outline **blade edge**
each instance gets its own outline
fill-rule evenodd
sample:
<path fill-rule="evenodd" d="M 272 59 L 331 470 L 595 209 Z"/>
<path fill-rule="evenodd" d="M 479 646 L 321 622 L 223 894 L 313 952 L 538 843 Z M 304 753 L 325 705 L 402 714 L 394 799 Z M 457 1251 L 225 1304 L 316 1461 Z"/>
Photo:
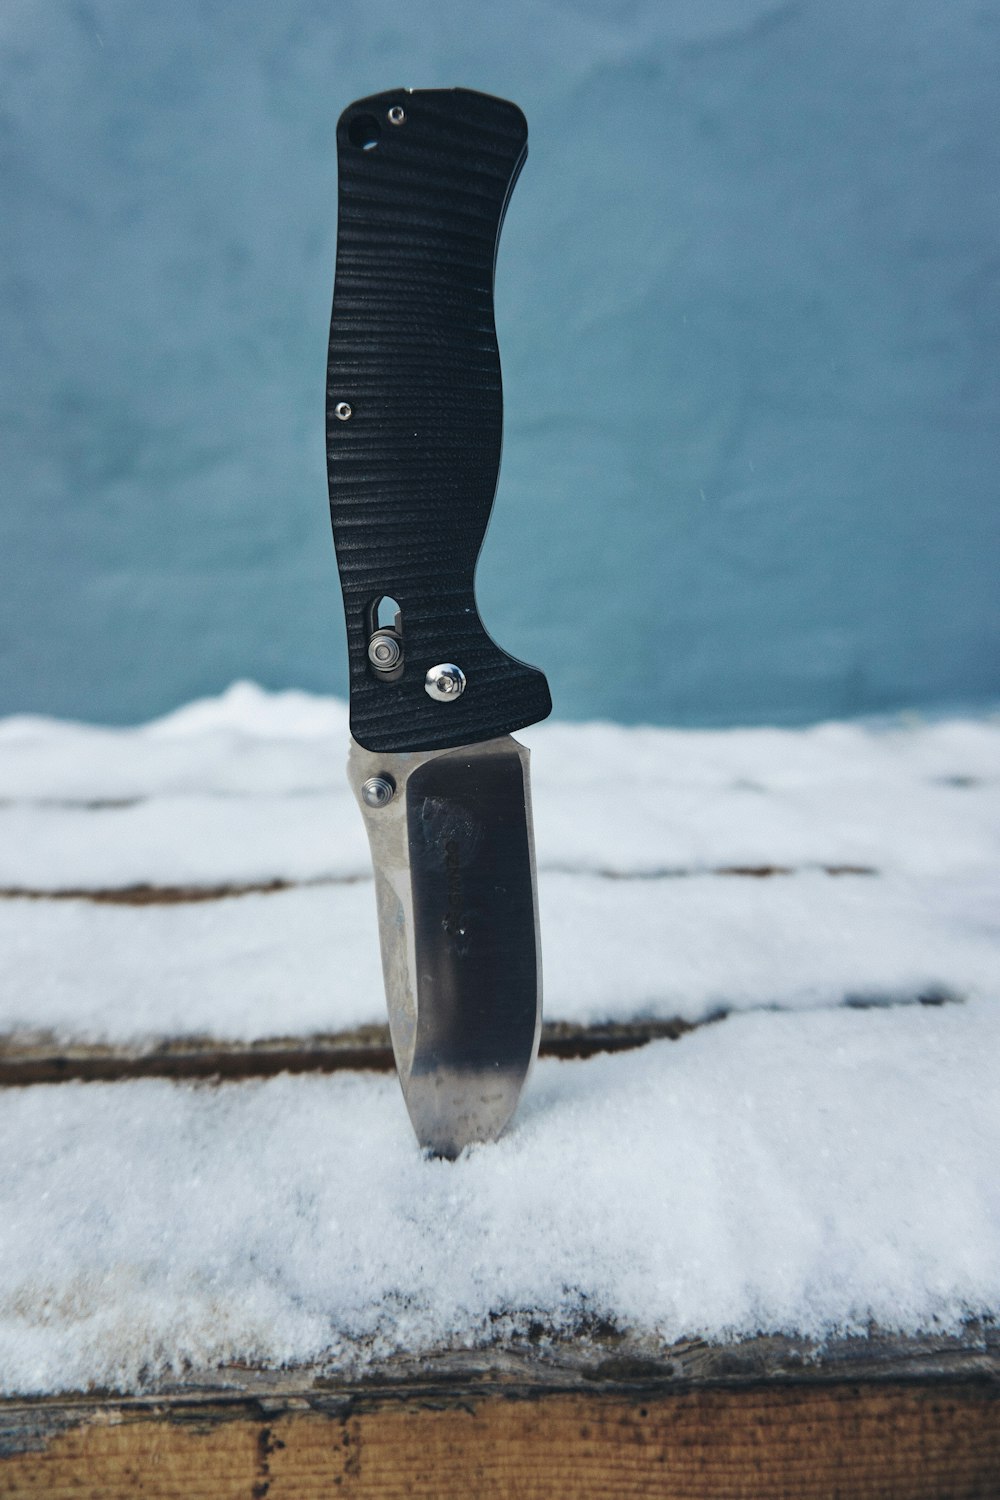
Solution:
<path fill-rule="evenodd" d="M 441 751 L 376 754 L 352 741 L 347 771 L 366 824 L 375 872 L 380 941 L 391 1037 L 406 1105 L 420 1144 L 442 1156 L 454 1157 L 468 1144 L 496 1139 L 510 1120 L 537 1052 L 541 1026 L 541 960 L 528 750 L 509 735 L 478 744 Z M 387 805 L 371 807 L 361 790 L 372 777 L 390 778 L 396 791 Z"/>

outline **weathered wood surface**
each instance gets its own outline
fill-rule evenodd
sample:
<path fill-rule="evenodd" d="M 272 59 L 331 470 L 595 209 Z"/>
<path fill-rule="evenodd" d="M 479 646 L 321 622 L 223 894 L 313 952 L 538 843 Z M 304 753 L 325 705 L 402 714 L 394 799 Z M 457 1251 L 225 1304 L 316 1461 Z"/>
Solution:
<path fill-rule="evenodd" d="M 764 1339 L 722 1350 L 694 1342 L 645 1358 L 586 1339 L 576 1350 L 494 1353 L 489 1362 L 458 1354 L 352 1384 L 313 1376 L 231 1370 L 215 1388 L 188 1387 L 141 1398 L 92 1397 L 0 1405 L 0 1495 L 117 1499 L 139 1495 L 197 1500 L 316 1500 L 327 1497 L 532 1500 L 544 1497 L 674 1497 L 678 1500 L 809 1500 L 813 1497 L 904 1497 L 914 1500 L 1000 1495 L 1000 1348 L 980 1331 L 966 1340 L 851 1340 L 821 1353 L 780 1339 Z"/>

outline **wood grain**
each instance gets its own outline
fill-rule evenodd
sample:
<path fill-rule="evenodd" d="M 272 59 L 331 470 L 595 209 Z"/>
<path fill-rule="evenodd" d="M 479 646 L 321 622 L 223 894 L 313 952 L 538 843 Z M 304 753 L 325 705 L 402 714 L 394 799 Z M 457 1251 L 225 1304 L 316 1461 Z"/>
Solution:
<path fill-rule="evenodd" d="M 62 1414 L 63 1428 L 0 1459 L 0 1495 L 109 1500 L 183 1496 L 190 1500 L 328 1500 L 331 1495 L 353 1500 L 468 1500 L 482 1495 L 512 1500 L 559 1496 L 588 1500 L 657 1496 L 680 1500 L 810 1500 L 814 1497 L 904 1497 L 908 1500 L 962 1499 L 1000 1495 L 1000 1386 L 988 1381 L 815 1384 L 811 1385 L 632 1392 L 351 1393 L 269 1412 L 246 1405 L 163 1403 L 135 1410 L 85 1402 Z"/>

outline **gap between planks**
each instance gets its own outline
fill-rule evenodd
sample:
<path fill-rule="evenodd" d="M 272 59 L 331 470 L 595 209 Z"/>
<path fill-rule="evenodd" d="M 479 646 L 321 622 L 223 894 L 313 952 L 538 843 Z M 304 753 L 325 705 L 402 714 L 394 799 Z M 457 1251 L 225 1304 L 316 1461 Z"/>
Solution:
<path fill-rule="evenodd" d="M 371 1025 L 350 1032 L 308 1037 L 273 1038 L 242 1043 L 201 1036 L 156 1043 L 147 1047 L 106 1044 L 60 1043 L 50 1036 L 0 1038 L 0 1087 L 79 1081 L 120 1081 L 151 1077 L 234 1080 L 274 1076 L 283 1072 L 392 1071 L 395 1065 L 387 1026 Z M 556 1022 L 543 1024 L 539 1056 L 572 1059 L 634 1049 L 660 1039 L 676 1039 L 708 1022 L 693 1023 L 678 1019 L 585 1027 Z"/>
<path fill-rule="evenodd" d="M 176 1079 L 229 1081 L 276 1076 L 281 1073 L 330 1073 L 342 1071 L 392 1072 L 395 1064 L 387 1025 L 369 1025 L 347 1032 L 298 1037 L 276 1037 L 244 1042 L 201 1036 L 158 1040 L 147 1044 L 61 1042 L 50 1033 L 0 1035 L 0 1088 L 67 1082 L 111 1082 L 153 1077 Z M 735 1012 L 722 1007 L 694 1022 L 679 1017 L 586 1025 L 558 1021 L 542 1023 L 539 1057 L 574 1060 L 637 1049 L 656 1041 L 679 1039 L 699 1029 L 725 1020 Z M 961 997 L 943 991 L 888 999 L 847 996 L 841 1004 L 848 1009 L 961 1004 Z M 780 1011 L 777 1005 L 757 1008 Z"/>
<path fill-rule="evenodd" d="M 372 876 L 367 873 L 353 873 L 336 876 L 322 876 L 301 880 L 275 878 L 253 882 L 228 882 L 211 885 L 167 885 L 140 883 L 119 887 L 85 887 L 43 888 L 15 886 L 0 888 L 0 900 L 77 901 L 137 907 L 196 903 L 237 898 L 252 895 L 271 895 L 301 889 L 370 883 Z M 700 878 L 708 876 L 759 879 L 792 876 L 801 873 L 821 873 L 831 877 L 871 877 L 879 873 L 875 867 L 861 865 L 812 863 L 797 867 L 768 864 L 706 867 L 667 867 L 645 871 L 623 871 L 611 868 L 586 869 L 547 865 L 541 873 L 569 874 L 616 881 L 649 881 Z"/>

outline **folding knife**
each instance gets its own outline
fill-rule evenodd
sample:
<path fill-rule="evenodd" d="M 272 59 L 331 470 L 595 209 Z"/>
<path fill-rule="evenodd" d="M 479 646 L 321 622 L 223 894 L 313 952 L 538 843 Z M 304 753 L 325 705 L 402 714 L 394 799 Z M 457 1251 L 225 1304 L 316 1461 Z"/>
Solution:
<path fill-rule="evenodd" d="M 347 774 L 364 816 L 373 859 L 382 959 L 393 1048 L 407 1108 L 420 1144 L 443 1157 L 497 1137 L 510 1119 L 536 1052 L 541 1022 L 540 954 L 527 750 L 510 735 L 551 712 L 544 674 L 504 653 L 487 634 L 477 610 L 473 576 L 494 500 L 501 456 L 502 392 L 493 303 L 494 265 L 505 208 L 526 154 L 527 126 L 518 107 L 470 90 L 392 90 L 349 105 L 338 123 L 339 201 L 337 256 L 327 383 L 327 438 L 331 515 L 348 635 L 351 743 Z"/>

